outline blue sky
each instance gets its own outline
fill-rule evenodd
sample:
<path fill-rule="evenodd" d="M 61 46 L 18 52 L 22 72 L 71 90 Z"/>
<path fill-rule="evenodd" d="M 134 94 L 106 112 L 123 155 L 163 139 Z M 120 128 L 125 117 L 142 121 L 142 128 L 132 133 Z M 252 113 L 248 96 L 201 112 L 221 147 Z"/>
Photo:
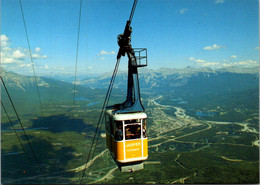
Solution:
<path fill-rule="evenodd" d="M 138 48 L 143 47 L 148 49 L 148 69 L 158 69 L 163 67 L 176 68 L 183 68 L 189 66 L 218 68 L 232 66 L 250 67 L 259 65 L 259 9 L 258 0 L 139 0 L 135 12 L 132 23 L 133 30 L 132 39 L 132 46 Z M 75 69 L 79 11 L 80 0 L 22 0 L 23 9 L 29 37 L 36 74 L 73 74 Z M 116 55 L 118 50 L 117 35 L 123 32 L 126 22 L 129 17 L 132 6 L 134 0 L 83 0 L 78 57 L 78 74 L 87 74 L 108 72 L 112 71 L 116 62 Z M 33 74 L 20 7 L 18 0 L 1 0 L 1 67 L 7 70 L 29 75 Z M 127 61 L 125 57 L 120 64 L 120 70 L 127 70 Z"/>

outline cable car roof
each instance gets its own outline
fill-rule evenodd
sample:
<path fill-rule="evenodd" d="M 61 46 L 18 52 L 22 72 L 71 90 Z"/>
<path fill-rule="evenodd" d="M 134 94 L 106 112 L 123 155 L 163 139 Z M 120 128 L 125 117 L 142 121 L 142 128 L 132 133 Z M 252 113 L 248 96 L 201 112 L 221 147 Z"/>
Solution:
<path fill-rule="evenodd" d="M 121 121 L 126 120 L 141 119 L 146 119 L 147 117 L 146 113 L 142 112 L 131 113 L 117 114 L 113 114 L 112 112 L 113 110 L 111 109 L 109 110 L 107 110 L 106 113 L 108 115 L 112 118 L 113 118 L 113 120 Z"/>

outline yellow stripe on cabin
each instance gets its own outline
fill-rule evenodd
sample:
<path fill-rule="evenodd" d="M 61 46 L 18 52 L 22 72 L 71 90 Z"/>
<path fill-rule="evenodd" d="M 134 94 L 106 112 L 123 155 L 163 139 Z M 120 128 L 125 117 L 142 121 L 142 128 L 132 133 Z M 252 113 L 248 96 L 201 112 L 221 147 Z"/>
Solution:
<path fill-rule="evenodd" d="M 117 150 L 116 159 L 119 160 L 124 160 L 124 147 L 123 142 L 117 142 Z"/>
<path fill-rule="evenodd" d="M 142 146 L 141 139 L 137 140 L 133 140 L 125 141 L 125 146 L 126 156 L 126 160 L 128 159 L 142 157 Z"/>
<path fill-rule="evenodd" d="M 148 139 L 146 138 L 144 139 L 143 140 L 143 157 L 147 157 L 148 155 Z"/>

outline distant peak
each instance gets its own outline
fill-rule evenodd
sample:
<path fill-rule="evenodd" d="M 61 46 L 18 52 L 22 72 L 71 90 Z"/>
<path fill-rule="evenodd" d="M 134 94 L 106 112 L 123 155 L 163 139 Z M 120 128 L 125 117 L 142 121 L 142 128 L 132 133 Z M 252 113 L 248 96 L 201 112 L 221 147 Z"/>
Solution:
<path fill-rule="evenodd" d="M 217 72 L 224 72 L 239 73 L 247 73 L 254 74 L 259 73 L 259 68 L 257 67 L 247 67 L 249 68 L 243 67 L 234 66 L 230 66 L 228 67 L 216 69 Z"/>

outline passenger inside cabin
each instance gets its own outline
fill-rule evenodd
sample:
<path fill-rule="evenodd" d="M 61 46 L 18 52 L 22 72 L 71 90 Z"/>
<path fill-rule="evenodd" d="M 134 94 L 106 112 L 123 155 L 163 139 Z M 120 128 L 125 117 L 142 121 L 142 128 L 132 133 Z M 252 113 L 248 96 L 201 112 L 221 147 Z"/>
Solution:
<path fill-rule="evenodd" d="M 125 130 L 126 140 L 131 139 L 136 139 L 141 137 L 141 125 L 139 124 L 132 124 L 127 126 L 126 125 Z"/>
<path fill-rule="evenodd" d="M 143 129 L 142 127 L 143 134 L 143 138 L 144 138 L 148 137 L 146 135 L 146 119 L 142 120 L 144 121 L 143 124 Z"/>
<path fill-rule="evenodd" d="M 115 131 L 116 129 L 115 138 L 117 140 L 122 140 L 123 138 L 122 124 L 118 123 L 117 122 L 116 127 Z"/>
<path fill-rule="evenodd" d="M 128 125 L 125 130 L 126 139 L 132 139 L 134 135 L 130 129 L 130 128 Z"/>
<path fill-rule="evenodd" d="M 140 125 L 137 125 L 137 128 L 135 134 L 135 138 L 140 138 L 141 136 L 141 129 Z"/>
<path fill-rule="evenodd" d="M 142 128 L 143 132 L 143 138 L 146 138 L 146 132 L 145 125 L 143 125 L 143 130 Z"/>

